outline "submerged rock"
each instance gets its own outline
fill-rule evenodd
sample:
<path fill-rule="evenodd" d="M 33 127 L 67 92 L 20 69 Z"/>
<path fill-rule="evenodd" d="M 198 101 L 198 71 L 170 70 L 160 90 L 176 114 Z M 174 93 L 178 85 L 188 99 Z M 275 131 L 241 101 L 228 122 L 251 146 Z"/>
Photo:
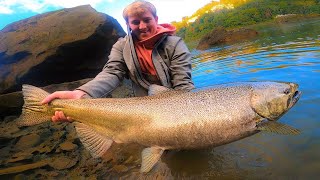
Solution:
<path fill-rule="evenodd" d="M 23 172 L 28 170 L 35 169 L 41 167 L 46 166 L 50 160 L 48 159 L 40 161 L 33 163 L 29 164 L 21 165 L 16 166 L 2 169 L 0 169 L 0 175 L 9 174 L 11 174 Z M 27 178 L 22 178 L 25 179 Z"/>
<path fill-rule="evenodd" d="M 33 158 L 33 155 L 31 151 L 22 151 L 17 153 L 13 155 L 12 156 L 12 157 L 5 162 L 7 163 L 12 163 L 21 161 L 25 160 L 29 160 Z"/>
<path fill-rule="evenodd" d="M 40 136 L 37 134 L 28 134 L 30 135 L 22 136 L 16 144 L 15 149 L 18 150 L 24 150 L 35 146 L 39 144 L 40 144 L 41 140 Z"/>
<path fill-rule="evenodd" d="M 70 168 L 76 165 L 78 161 L 77 155 L 76 157 L 61 156 L 61 157 L 52 158 L 52 159 L 48 164 L 53 168 L 57 170 L 61 170 Z"/>
<path fill-rule="evenodd" d="M 226 29 L 222 27 L 218 27 L 200 39 L 197 49 L 202 50 L 204 50 L 216 45 L 227 43 L 231 43 L 240 41 L 244 40 L 248 40 L 257 36 L 258 34 L 258 32 L 254 30 L 250 29 L 242 28 L 231 30 L 226 30 Z"/>
<path fill-rule="evenodd" d="M 10 138 L 12 134 L 14 134 L 20 131 L 20 130 L 13 121 L 13 120 L 11 121 L 5 121 L 0 124 L 0 138 L 3 137 Z M 1 142 L 0 148 L 1 146 L 2 145 L 3 145 Z"/>
<path fill-rule="evenodd" d="M 69 142 L 65 142 L 61 144 L 60 145 L 60 149 L 64 151 L 72 151 L 78 147 L 75 143 L 74 145 L 73 143 L 68 141 Z"/>
<path fill-rule="evenodd" d="M 129 170 L 127 166 L 123 165 L 117 165 L 113 167 L 113 170 L 118 173 L 123 173 L 128 171 Z"/>

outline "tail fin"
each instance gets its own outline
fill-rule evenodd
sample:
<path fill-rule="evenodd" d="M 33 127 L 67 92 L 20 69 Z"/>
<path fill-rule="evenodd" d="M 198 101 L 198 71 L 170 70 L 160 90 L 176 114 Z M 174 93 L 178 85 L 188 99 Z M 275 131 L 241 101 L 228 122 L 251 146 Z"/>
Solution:
<path fill-rule="evenodd" d="M 29 126 L 39 124 L 43 122 L 50 121 L 52 115 L 49 114 L 47 105 L 42 105 L 41 102 L 49 93 L 39 88 L 29 85 L 23 85 L 22 88 L 24 99 L 24 104 L 22 109 L 22 113 L 18 119 L 17 121 L 17 125 L 20 126 Z"/>

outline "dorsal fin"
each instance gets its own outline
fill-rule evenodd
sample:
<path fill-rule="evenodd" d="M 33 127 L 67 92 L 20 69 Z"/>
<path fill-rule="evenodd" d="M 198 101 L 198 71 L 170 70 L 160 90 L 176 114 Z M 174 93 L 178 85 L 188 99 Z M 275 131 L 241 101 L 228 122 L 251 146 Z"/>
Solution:
<path fill-rule="evenodd" d="M 101 157 L 111 146 L 113 142 L 113 140 L 105 136 L 104 136 L 97 132 L 91 127 L 82 123 L 76 122 L 74 122 L 75 128 L 79 138 L 83 145 L 88 149 L 90 153 L 94 158 Z"/>

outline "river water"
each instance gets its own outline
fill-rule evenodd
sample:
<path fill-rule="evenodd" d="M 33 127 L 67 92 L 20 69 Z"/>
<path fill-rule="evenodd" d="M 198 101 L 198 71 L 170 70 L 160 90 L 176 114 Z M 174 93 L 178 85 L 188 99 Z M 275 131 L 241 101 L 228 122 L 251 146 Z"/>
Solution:
<path fill-rule="evenodd" d="M 274 179 L 315 179 L 320 177 L 320 117 L 319 113 L 320 107 L 320 23 L 320 19 L 314 19 L 278 25 L 262 25 L 259 29 L 259 38 L 251 41 L 216 47 L 205 51 L 193 50 L 193 77 L 197 88 L 202 88 L 216 84 L 240 81 L 260 81 L 264 80 L 281 81 L 288 81 L 298 83 L 303 94 L 298 103 L 278 121 L 299 129 L 302 133 L 296 136 L 282 135 L 263 132 L 227 145 L 198 151 L 184 151 L 177 153 L 165 160 L 175 177 L 215 178 Z"/>

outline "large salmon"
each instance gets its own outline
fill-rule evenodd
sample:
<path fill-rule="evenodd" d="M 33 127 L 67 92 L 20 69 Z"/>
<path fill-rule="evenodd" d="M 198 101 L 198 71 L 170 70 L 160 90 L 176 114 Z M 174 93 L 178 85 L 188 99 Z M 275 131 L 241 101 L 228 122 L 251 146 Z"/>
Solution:
<path fill-rule="evenodd" d="M 297 84 L 282 82 L 243 82 L 219 85 L 204 89 L 191 91 L 181 91 L 169 90 L 161 86 L 151 85 L 149 91 L 150 96 L 129 98 L 113 98 L 66 100 L 57 99 L 46 105 L 39 103 L 49 94 L 35 86 L 23 85 L 24 104 L 22 113 L 17 122 L 21 126 L 28 126 L 38 124 L 50 120 L 55 111 L 63 111 L 65 115 L 72 118 L 78 135 L 81 141 L 94 157 L 100 157 L 108 150 L 113 141 L 120 143 L 138 143 L 147 147 L 142 151 L 142 159 L 141 172 L 149 172 L 160 158 L 164 150 L 177 149 L 192 149 L 210 146 L 214 147 L 232 142 L 254 134 L 262 130 L 270 131 L 287 134 L 297 134 L 299 131 L 276 121 L 296 103 L 301 95 Z"/>

